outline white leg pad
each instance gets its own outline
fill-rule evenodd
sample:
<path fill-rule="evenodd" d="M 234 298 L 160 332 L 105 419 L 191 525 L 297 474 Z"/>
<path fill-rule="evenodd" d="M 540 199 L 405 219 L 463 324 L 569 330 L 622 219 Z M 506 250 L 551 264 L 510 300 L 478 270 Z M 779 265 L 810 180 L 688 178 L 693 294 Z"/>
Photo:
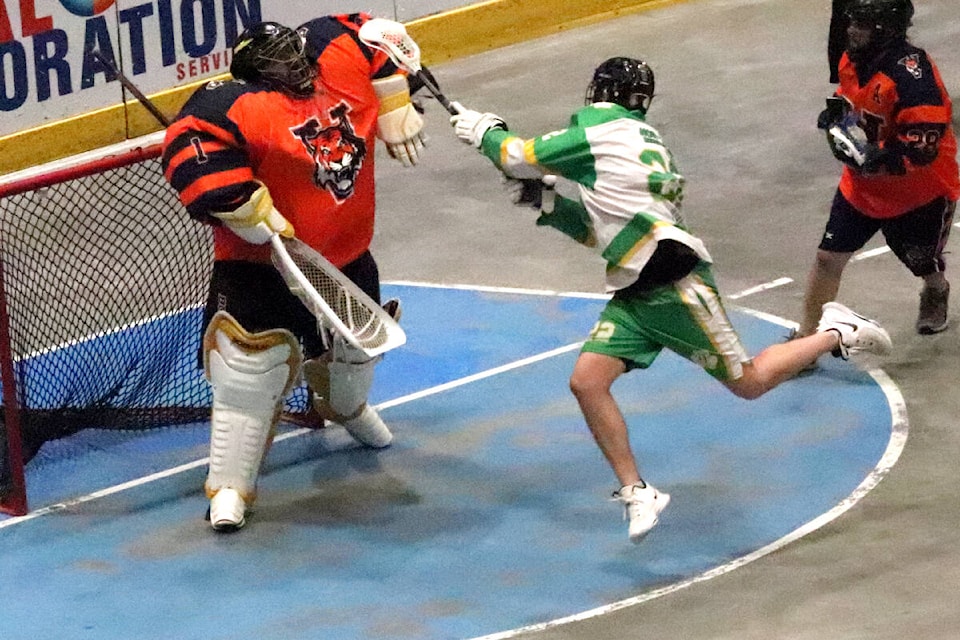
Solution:
<path fill-rule="evenodd" d="M 324 418 L 338 423 L 357 417 L 364 408 L 372 384 L 376 359 L 358 363 L 331 361 L 329 351 L 322 356 L 306 361 L 303 367 L 304 375 L 313 392 L 316 408 Z"/>
<path fill-rule="evenodd" d="M 246 331 L 226 312 L 218 312 L 211 321 L 204 336 L 204 359 L 206 375 L 213 389 L 209 470 L 205 488 L 208 497 L 213 498 L 223 488 L 233 489 L 247 507 L 255 500 L 257 479 L 263 459 L 272 441 L 283 401 L 299 375 L 302 355 L 296 338 L 287 330 L 275 330 L 251 334 Z M 238 508 L 232 500 L 224 508 L 224 513 L 236 512 Z M 240 522 L 234 524 L 242 527 L 242 508 Z M 216 526 L 211 512 L 211 525 Z"/>
<path fill-rule="evenodd" d="M 342 425 L 354 439 L 362 444 L 377 448 L 386 447 L 392 440 L 392 434 L 374 409 L 367 404 L 367 399 L 373 380 L 374 369 L 377 359 L 360 362 L 345 362 L 333 360 L 330 351 L 322 356 L 305 362 L 303 368 L 305 377 L 313 392 L 314 409 L 325 419 Z"/>
<path fill-rule="evenodd" d="M 365 404 L 360 414 L 355 418 L 341 422 L 342 426 L 357 442 L 373 448 L 382 448 L 388 446 L 392 441 L 393 437 L 391 432 L 373 408 Z"/>

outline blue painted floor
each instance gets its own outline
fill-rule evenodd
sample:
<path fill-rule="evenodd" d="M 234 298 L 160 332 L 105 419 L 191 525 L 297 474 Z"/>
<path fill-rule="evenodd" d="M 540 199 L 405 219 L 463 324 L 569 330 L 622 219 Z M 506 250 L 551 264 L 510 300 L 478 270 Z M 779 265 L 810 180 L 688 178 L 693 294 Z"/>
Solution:
<path fill-rule="evenodd" d="M 235 535 L 215 535 L 204 522 L 203 464 L 189 464 L 206 457 L 206 424 L 174 428 L 132 438 L 87 432 L 82 443 L 55 443 L 27 468 L 31 508 L 39 509 L 185 464 L 181 471 L 25 520 L 0 519 L 0 639 L 218 639 L 245 637 L 277 639 L 470 638 L 564 617 L 691 578 L 780 539 L 845 500 L 874 469 L 890 442 L 892 418 L 886 397 L 874 379 L 851 364 L 827 358 L 817 372 L 788 383 L 756 402 L 738 400 L 694 366 L 666 352 L 648 371 L 629 374 L 616 385 L 645 477 L 674 497 L 658 526 L 641 546 L 630 545 L 618 505 L 606 500 L 616 484 L 585 426 L 566 383 L 578 350 L 574 346 L 592 326 L 603 300 L 393 285 L 384 292 L 402 297 L 409 344 L 389 354 L 378 369 L 374 398 L 396 435 L 395 444 L 383 452 L 356 448 L 339 427 L 309 432 L 285 429 L 270 452 L 257 507 L 245 530 Z M 783 338 L 784 328 L 735 310 L 731 315 L 752 352 Z"/>

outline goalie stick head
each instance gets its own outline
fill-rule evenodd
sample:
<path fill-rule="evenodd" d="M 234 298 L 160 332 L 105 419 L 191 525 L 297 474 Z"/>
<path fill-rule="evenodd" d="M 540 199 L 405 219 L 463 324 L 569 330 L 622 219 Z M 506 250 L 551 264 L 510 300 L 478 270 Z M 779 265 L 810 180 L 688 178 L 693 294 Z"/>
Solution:
<path fill-rule="evenodd" d="M 600 64 L 595 70 L 591 81 L 586 91 L 585 103 L 608 102 L 618 104 L 630 110 L 635 110 L 645 114 L 649 108 L 654 94 L 654 75 L 652 69 L 644 62 L 638 59 L 623 57 L 613 57 Z"/>
<path fill-rule="evenodd" d="M 233 46 L 230 70 L 234 78 L 253 83 L 263 84 L 272 89 L 299 97 L 306 97 L 313 93 L 313 85 L 319 70 L 318 63 L 305 53 L 305 34 L 275 22 L 260 22 L 249 27 L 239 36 Z"/>

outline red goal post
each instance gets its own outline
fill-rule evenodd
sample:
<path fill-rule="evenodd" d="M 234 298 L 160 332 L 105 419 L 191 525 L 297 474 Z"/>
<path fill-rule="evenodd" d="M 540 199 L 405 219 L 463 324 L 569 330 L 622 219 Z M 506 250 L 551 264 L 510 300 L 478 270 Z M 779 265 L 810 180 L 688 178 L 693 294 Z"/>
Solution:
<path fill-rule="evenodd" d="M 87 428 L 132 430 L 164 428 L 209 419 L 210 393 L 198 363 L 202 309 L 212 265 L 212 233 L 190 218 L 161 174 L 160 159 L 162 132 L 0 177 L 0 381 L 3 405 L 0 414 L 0 511 L 20 516 L 27 511 L 26 465 L 47 441 L 67 437 Z M 302 387 L 287 402 L 286 413 L 303 414 L 308 403 Z"/>

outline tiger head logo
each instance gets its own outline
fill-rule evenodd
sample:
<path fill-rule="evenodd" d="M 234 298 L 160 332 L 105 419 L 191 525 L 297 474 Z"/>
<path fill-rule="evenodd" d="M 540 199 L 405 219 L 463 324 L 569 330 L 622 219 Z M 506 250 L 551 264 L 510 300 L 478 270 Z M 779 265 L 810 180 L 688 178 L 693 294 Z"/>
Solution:
<path fill-rule="evenodd" d="M 356 180 L 367 152 L 365 139 L 356 135 L 347 115 L 349 107 L 343 103 L 330 111 L 330 124 L 325 128 L 317 117 L 312 117 L 299 126 L 291 128 L 291 133 L 300 140 L 314 161 L 314 184 L 330 192 L 339 203 L 353 195 Z"/>
<path fill-rule="evenodd" d="M 921 79 L 923 74 L 919 54 L 914 53 L 901 58 L 897 63 L 901 65 L 916 79 Z"/>

